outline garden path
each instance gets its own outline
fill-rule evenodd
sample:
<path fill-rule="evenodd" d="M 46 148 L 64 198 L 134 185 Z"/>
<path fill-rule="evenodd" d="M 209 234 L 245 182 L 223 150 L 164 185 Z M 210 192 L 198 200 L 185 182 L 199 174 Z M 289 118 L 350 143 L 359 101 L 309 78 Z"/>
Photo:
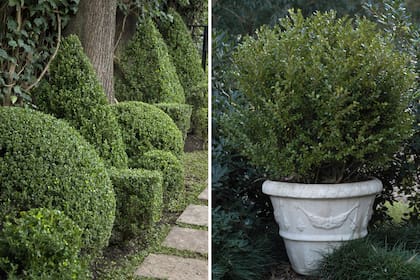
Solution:
<path fill-rule="evenodd" d="M 175 226 L 171 230 L 162 244 L 164 247 L 181 252 L 185 252 L 186 257 L 182 257 L 178 254 L 174 255 L 168 254 L 150 254 L 136 270 L 135 275 L 143 277 L 155 278 L 173 280 L 204 280 L 208 279 L 208 258 L 202 258 L 208 254 L 208 187 L 197 197 L 204 203 L 200 205 L 189 205 L 179 217 Z"/>

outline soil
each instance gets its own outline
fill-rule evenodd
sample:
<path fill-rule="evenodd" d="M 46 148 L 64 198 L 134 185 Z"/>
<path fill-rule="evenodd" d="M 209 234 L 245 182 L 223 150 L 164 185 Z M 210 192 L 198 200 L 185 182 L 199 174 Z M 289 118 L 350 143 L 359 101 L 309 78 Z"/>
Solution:
<path fill-rule="evenodd" d="M 317 278 L 300 275 L 295 272 L 294 272 L 289 263 L 279 263 L 279 264 L 273 267 L 271 271 L 271 274 L 267 280 L 320 280 Z"/>
<path fill-rule="evenodd" d="M 186 139 L 185 142 L 184 148 L 184 152 L 192 152 L 198 150 L 207 150 L 207 142 L 203 141 L 203 139 L 193 134 L 188 134 Z"/>

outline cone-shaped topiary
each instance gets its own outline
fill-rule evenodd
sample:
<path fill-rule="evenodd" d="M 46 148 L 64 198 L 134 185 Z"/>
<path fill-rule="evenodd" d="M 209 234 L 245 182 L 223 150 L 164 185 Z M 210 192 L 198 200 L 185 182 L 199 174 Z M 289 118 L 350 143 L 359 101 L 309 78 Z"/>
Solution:
<path fill-rule="evenodd" d="M 115 92 L 116 98 L 121 101 L 133 100 L 149 103 L 157 103 L 161 102 L 174 103 L 185 103 L 184 90 L 180 82 L 171 58 L 168 53 L 168 49 L 160 33 L 151 19 L 147 19 L 140 24 L 133 38 L 122 52 L 121 57 L 117 64 L 119 68 L 120 77 L 116 78 Z"/>
<path fill-rule="evenodd" d="M 173 17 L 173 21 L 165 20 L 160 20 L 158 27 L 168 47 L 169 54 L 170 54 L 177 71 L 180 81 L 184 89 L 186 98 L 186 103 L 194 105 L 194 108 L 199 107 L 197 103 L 197 94 L 202 94 L 195 89 L 200 83 L 205 83 L 205 92 L 207 92 L 207 86 L 206 77 L 201 65 L 201 60 L 197 49 L 192 39 L 190 32 L 187 27 L 182 18 L 172 7 L 167 13 Z M 201 96 L 207 104 L 207 96 Z"/>
<path fill-rule="evenodd" d="M 177 158 L 181 158 L 183 153 L 183 141 L 181 132 L 170 117 L 160 109 L 153 105 L 141 102 L 132 101 L 115 104 L 111 106 L 114 110 L 122 130 L 123 138 L 126 146 L 126 150 L 129 160 L 129 168 L 143 168 L 140 164 L 143 154 L 151 150 L 162 150 L 172 152 Z"/>
<path fill-rule="evenodd" d="M 103 163 L 91 145 L 73 128 L 66 122 L 40 112 L 21 108 L 0 107 L 0 172 L 0 229 L 7 215 L 14 217 L 21 211 L 26 211 L 32 208 L 46 208 L 60 210 L 82 229 L 82 251 L 85 256 L 98 254 L 107 244 L 110 236 L 115 216 L 115 198 L 113 188 Z"/>
<path fill-rule="evenodd" d="M 88 58 L 84 53 L 80 42 L 77 36 L 71 35 L 64 39 L 55 59 L 51 64 L 49 75 L 44 79 L 36 89 L 34 95 L 36 105 L 44 112 L 50 113 L 59 118 L 64 118 L 74 127 L 79 130 L 84 137 L 92 144 L 108 166 L 114 166 L 118 168 L 122 168 L 127 167 L 127 156 L 124 151 L 125 149 L 122 139 L 120 129 L 113 113 L 109 106 L 104 92 L 97 78 L 94 70 Z"/>

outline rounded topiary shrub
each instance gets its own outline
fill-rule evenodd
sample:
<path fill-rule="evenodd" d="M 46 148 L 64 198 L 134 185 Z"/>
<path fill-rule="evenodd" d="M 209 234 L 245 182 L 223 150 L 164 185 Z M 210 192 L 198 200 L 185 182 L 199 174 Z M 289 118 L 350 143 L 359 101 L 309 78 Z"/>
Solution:
<path fill-rule="evenodd" d="M 244 95 L 245 103 L 230 123 L 230 127 L 244 155 L 248 156 L 254 164 L 265 168 L 270 178 L 302 182 L 336 182 L 356 180 L 356 175 L 361 168 L 367 170 L 384 165 L 400 147 L 401 141 L 410 135 L 410 116 L 406 111 L 409 95 L 414 79 L 413 70 L 408 68 L 408 58 L 395 50 L 390 38 L 380 32 L 374 23 L 364 20 L 337 19 L 335 12 L 319 13 L 305 19 L 301 13 L 292 13 L 273 28 L 262 27 L 255 38 L 249 37 L 242 43 L 234 57 L 237 66 L 240 88 Z"/>
<path fill-rule="evenodd" d="M 82 244 L 82 229 L 76 224 L 61 211 L 42 208 L 35 208 L 28 211 L 24 211 L 20 213 L 20 217 L 12 218 L 8 218 L 3 224 L 0 234 L 0 275 L 2 279 L 24 279 L 52 280 L 59 279 L 91 279 L 86 263 L 81 262 L 79 255 Z"/>
<path fill-rule="evenodd" d="M 123 102 L 112 106 L 122 129 L 123 138 L 126 146 L 126 152 L 129 158 L 129 168 L 138 168 L 142 166 L 140 164 L 143 154 L 151 150 L 163 150 L 172 152 L 177 158 L 181 158 L 183 153 L 183 141 L 181 132 L 170 117 L 160 109 L 152 105 L 141 102 L 130 101 L 132 102 Z"/>
<path fill-rule="evenodd" d="M 35 103 L 41 111 L 52 114 L 57 117 L 65 119 L 74 127 L 92 144 L 108 166 L 114 166 L 118 168 L 122 168 L 127 167 L 127 157 L 121 135 L 120 129 L 113 113 L 108 104 L 106 96 L 98 80 L 95 72 L 89 60 L 83 51 L 80 41 L 76 35 L 72 35 L 64 39 L 58 52 L 56 58 L 52 63 L 49 69 L 49 73 L 35 90 L 33 94 Z"/>
<path fill-rule="evenodd" d="M 191 105 L 174 103 L 160 103 L 158 104 L 154 104 L 154 105 L 162 110 L 168 115 L 169 115 L 183 135 L 183 136 L 184 141 L 186 137 L 191 125 L 191 119 L 192 109 Z"/>
<path fill-rule="evenodd" d="M 164 188 L 163 196 L 164 202 L 168 210 L 173 211 L 180 210 L 180 207 L 182 207 L 181 198 L 185 195 L 184 178 L 184 168 L 180 160 L 175 157 L 171 152 L 158 150 L 151 150 L 153 151 L 146 152 L 141 158 L 140 164 L 142 168 L 152 170 L 158 170 L 162 172 L 163 178 L 163 190 Z"/>
<path fill-rule="evenodd" d="M 184 90 L 180 82 L 171 58 L 168 53 L 167 47 L 160 33 L 151 19 L 146 19 L 138 25 L 137 30 L 134 36 L 122 52 L 117 62 L 115 92 L 116 98 L 120 101 L 127 101 L 131 100 L 152 103 L 166 102 L 169 103 L 185 103 Z"/>
<path fill-rule="evenodd" d="M 201 65 L 201 59 L 197 49 L 192 39 L 190 31 L 187 27 L 182 18 L 173 8 L 170 8 L 167 13 L 172 16 L 172 20 L 167 19 L 163 19 L 159 21 L 158 27 L 168 47 L 168 51 L 171 56 L 180 80 L 185 92 L 186 102 L 189 104 L 194 104 L 193 100 L 194 98 L 192 89 L 199 84 L 205 82 L 207 85 L 205 74 Z"/>
<path fill-rule="evenodd" d="M 36 111 L 18 108 L 0 107 L 0 172 L 0 224 L 4 222 L 4 218 L 8 215 L 13 217 L 21 211 L 26 211 L 32 208 L 47 208 L 60 210 L 82 229 L 82 251 L 84 255 L 96 255 L 107 244 L 111 233 L 115 212 L 115 197 L 111 183 L 103 163 L 91 145 L 73 128 L 64 121 Z"/>

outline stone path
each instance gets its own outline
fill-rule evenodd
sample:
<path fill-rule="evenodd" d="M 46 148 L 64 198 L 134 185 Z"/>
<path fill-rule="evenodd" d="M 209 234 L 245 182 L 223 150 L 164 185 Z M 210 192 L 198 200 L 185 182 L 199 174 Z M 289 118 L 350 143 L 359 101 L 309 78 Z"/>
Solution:
<path fill-rule="evenodd" d="M 162 254 L 150 254 L 138 268 L 135 273 L 136 276 L 173 280 L 208 280 L 208 261 L 198 258 L 191 258 Z M 177 220 L 177 225 L 173 227 L 162 244 L 165 247 L 183 251 L 194 252 L 204 254 L 208 253 L 208 230 L 190 228 L 189 225 L 195 227 L 199 226 L 208 228 L 208 206 L 202 205 L 189 205 Z M 207 188 L 197 197 L 208 204 L 208 190 Z"/>

